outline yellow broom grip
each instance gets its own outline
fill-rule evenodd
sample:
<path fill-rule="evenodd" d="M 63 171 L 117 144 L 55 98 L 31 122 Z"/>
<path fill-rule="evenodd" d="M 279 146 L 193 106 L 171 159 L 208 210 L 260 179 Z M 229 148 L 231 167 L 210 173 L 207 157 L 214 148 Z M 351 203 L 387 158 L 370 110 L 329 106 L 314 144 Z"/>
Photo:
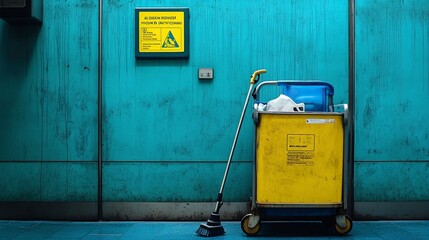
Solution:
<path fill-rule="evenodd" d="M 255 84 L 259 79 L 259 75 L 265 73 L 266 73 L 266 69 L 259 69 L 261 70 L 256 70 L 252 75 L 250 80 L 250 84 Z"/>

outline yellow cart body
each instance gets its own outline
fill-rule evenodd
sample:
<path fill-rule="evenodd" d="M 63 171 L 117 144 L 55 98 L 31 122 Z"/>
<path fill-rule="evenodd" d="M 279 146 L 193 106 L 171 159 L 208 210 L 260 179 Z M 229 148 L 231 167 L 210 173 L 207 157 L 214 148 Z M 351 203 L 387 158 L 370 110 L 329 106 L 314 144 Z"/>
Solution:
<path fill-rule="evenodd" d="M 331 205 L 342 205 L 343 166 L 343 145 L 344 131 L 342 114 L 328 113 L 309 114 L 305 113 L 259 113 L 259 122 L 256 134 L 256 201 L 257 205 L 290 205 L 294 204 Z"/>

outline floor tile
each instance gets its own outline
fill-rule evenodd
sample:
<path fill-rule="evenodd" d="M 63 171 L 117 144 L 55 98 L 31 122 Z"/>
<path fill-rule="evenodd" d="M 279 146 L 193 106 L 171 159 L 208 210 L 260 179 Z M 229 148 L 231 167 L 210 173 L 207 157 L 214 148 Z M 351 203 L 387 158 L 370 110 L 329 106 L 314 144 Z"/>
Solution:
<path fill-rule="evenodd" d="M 117 240 L 146 239 L 153 240 L 163 239 L 167 240 L 171 239 L 178 240 L 197 240 L 208 239 L 194 234 L 202 222 L 82 222 L 29 221 L 3 221 L 0 221 L 0 240 L 36 240 L 40 239 L 57 240 Z M 265 222 L 261 224 L 261 231 L 254 239 L 275 240 L 281 239 L 296 240 L 316 239 L 325 240 L 337 239 L 346 240 L 390 240 L 392 239 L 429 240 L 429 221 L 355 221 L 351 232 L 346 236 L 337 236 L 325 225 L 319 222 Z M 225 235 L 215 237 L 210 239 L 220 240 L 229 239 L 248 239 L 248 237 L 242 232 L 240 222 L 221 222 L 226 232 Z"/>

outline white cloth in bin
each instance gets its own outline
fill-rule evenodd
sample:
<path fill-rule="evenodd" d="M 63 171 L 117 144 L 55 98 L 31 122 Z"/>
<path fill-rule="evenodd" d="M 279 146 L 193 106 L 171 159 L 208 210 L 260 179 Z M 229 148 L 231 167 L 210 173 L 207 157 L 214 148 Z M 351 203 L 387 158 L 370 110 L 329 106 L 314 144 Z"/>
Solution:
<path fill-rule="evenodd" d="M 266 111 L 267 109 L 267 104 L 265 103 L 260 103 L 256 104 L 255 108 L 259 111 L 261 112 L 262 111 Z"/>
<path fill-rule="evenodd" d="M 266 110 L 269 111 L 290 112 L 304 112 L 305 110 L 305 104 L 303 103 L 296 103 L 289 97 L 283 94 L 279 94 L 281 95 L 277 98 L 269 101 L 267 104 Z"/>

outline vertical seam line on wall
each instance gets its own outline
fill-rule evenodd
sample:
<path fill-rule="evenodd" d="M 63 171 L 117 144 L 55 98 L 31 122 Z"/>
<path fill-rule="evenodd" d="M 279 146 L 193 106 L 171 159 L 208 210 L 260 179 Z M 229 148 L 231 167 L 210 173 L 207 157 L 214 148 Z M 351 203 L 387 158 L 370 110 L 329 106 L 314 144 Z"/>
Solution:
<path fill-rule="evenodd" d="M 98 178 L 98 219 L 100 222 L 103 218 L 102 197 L 102 0 L 99 0 L 98 17 L 98 75 L 98 172 L 97 170 Z"/>
<path fill-rule="evenodd" d="M 349 181 L 348 185 L 349 193 L 349 199 L 350 213 L 353 218 L 354 212 L 354 130 L 355 108 L 355 0 L 349 0 L 348 13 L 348 32 L 349 38 L 348 42 L 349 48 L 348 54 L 349 68 L 348 75 L 349 79 L 348 83 L 349 95 L 348 103 L 349 101 L 349 154 L 348 158 L 350 166 L 349 167 Z"/>

